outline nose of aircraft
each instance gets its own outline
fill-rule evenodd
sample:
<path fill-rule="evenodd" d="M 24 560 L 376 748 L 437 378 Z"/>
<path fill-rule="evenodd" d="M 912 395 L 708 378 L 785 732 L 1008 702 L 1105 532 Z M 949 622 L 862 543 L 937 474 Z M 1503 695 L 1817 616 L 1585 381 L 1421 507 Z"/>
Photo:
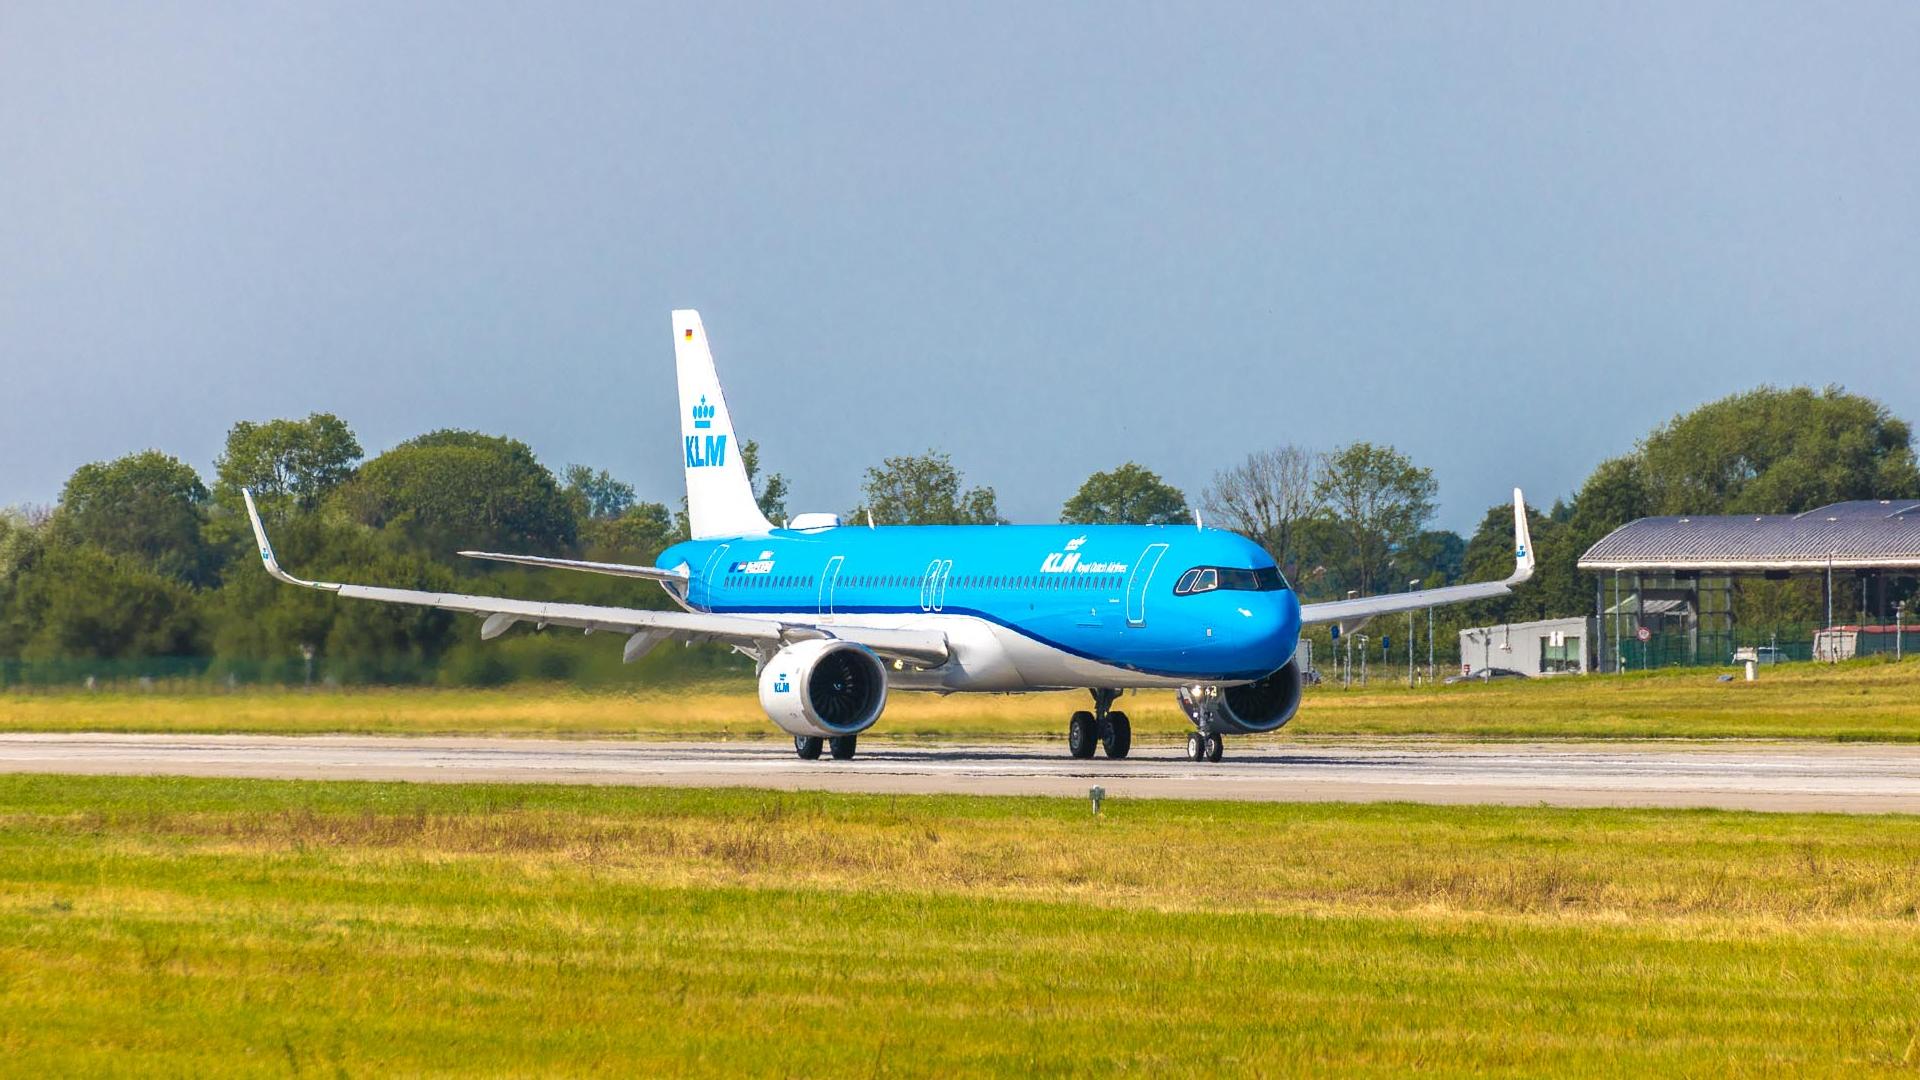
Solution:
<path fill-rule="evenodd" d="M 1297 647 L 1301 626 L 1300 604 L 1297 596 L 1291 589 L 1269 592 L 1232 594 L 1242 624 L 1242 634 L 1236 635 L 1241 665 L 1246 670 L 1272 671 L 1289 661 Z"/>

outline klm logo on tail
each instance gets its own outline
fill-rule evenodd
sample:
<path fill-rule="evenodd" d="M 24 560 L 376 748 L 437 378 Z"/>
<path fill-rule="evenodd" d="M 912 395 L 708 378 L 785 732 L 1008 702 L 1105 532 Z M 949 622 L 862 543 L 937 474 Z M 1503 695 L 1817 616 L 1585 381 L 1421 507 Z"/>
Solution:
<path fill-rule="evenodd" d="M 724 434 L 716 435 L 689 435 L 684 438 L 685 464 L 687 468 L 717 467 L 725 464 L 728 437 Z M 695 430 L 710 429 L 717 410 L 704 396 L 690 410 Z"/>
<path fill-rule="evenodd" d="M 727 447 L 727 435 L 712 435 L 704 436 L 690 435 L 685 437 L 685 464 L 687 468 L 697 468 L 724 465 Z"/>

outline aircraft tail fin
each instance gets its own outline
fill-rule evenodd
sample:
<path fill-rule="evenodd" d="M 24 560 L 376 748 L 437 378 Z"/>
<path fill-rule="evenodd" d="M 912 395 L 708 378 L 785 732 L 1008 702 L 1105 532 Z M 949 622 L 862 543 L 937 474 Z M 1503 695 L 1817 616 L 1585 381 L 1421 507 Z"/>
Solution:
<path fill-rule="evenodd" d="M 754 496 L 699 312 L 685 309 L 672 312 L 690 532 L 693 539 L 763 534 L 772 531 Z"/>

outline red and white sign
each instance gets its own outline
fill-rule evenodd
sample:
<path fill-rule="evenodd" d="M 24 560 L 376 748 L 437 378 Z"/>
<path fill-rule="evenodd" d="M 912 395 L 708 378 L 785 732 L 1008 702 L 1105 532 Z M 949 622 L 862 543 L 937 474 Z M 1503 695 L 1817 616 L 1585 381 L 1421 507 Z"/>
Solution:
<path fill-rule="evenodd" d="M 1642 626 L 1637 629 L 1636 634 L 1637 639 L 1642 642 L 1649 641 L 1652 635 L 1651 631 L 1648 627 Z"/>

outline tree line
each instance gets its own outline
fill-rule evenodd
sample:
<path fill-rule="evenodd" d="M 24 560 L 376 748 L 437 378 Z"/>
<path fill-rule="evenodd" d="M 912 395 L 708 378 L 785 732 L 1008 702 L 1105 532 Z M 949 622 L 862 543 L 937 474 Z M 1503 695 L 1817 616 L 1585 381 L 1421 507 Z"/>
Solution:
<path fill-rule="evenodd" d="M 449 614 L 376 604 L 341 604 L 324 595 L 276 586 L 259 570 L 239 491 L 253 489 L 284 563 L 305 576 L 441 590 L 491 591 L 585 603 L 663 606 L 657 589 L 621 579 L 548 573 L 457 559 L 459 548 L 559 554 L 611 562 L 648 562 L 687 534 L 684 501 L 650 502 L 606 470 L 574 464 L 554 473 L 519 439 L 460 430 L 429 431 L 368 459 L 350 426 L 330 413 L 232 425 L 210 483 L 185 462 L 154 449 L 78 468 L 51 509 L 0 513 L 0 659 L 195 657 L 262 662 L 316 654 L 341 678 L 397 681 L 450 670 L 457 681 L 495 681 L 524 674 L 568 675 L 584 654 L 523 646 L 478 650 L 472 633 Z M 1574 568 L 1578 556 L 1613 528 L 1648 514 L 1785 513 L 1844 499 L 1920 497 L 1910 427 L 1874 400 L 1839 389 L 1759 387 L 1673 417 L 1597 468 L 1575 492 L 1530 513 L 1538 573 L 1513 596 L 1444 613 L 1438 653 L 1453 656 L 1453 626 L 1592 613 L 1594 580 Z M 1391 446 L 1363 441 L 1323 452 L 1292 445 L 1256 450 L 1213 476 L 1194 499 L 1134 461 L 1089 476 L 1061 507 L 1063 523 L 1193 523 L 1238 531 L 1263 545 L 1309 601 L 1504 576 L 1512 567 L 1510 506 L 1494 504 L 1470 536 L 1431 527 L 1439 493 L 1433 473 Z M 849 521 L 894 524 L 1002 522 L 992 487 L 970 486 L 945 452 L 889 457 L 866 470 Z M 1742 582 L 1739 603 L 1781 619 L 1813 613 L 1805 582 Z M 786 478 L 763 468 L 755 443 L 740 450 L 768 519 L 785 520 Z M 693 667 L 717 665 L 718 650 L 693 651 Z"/>

